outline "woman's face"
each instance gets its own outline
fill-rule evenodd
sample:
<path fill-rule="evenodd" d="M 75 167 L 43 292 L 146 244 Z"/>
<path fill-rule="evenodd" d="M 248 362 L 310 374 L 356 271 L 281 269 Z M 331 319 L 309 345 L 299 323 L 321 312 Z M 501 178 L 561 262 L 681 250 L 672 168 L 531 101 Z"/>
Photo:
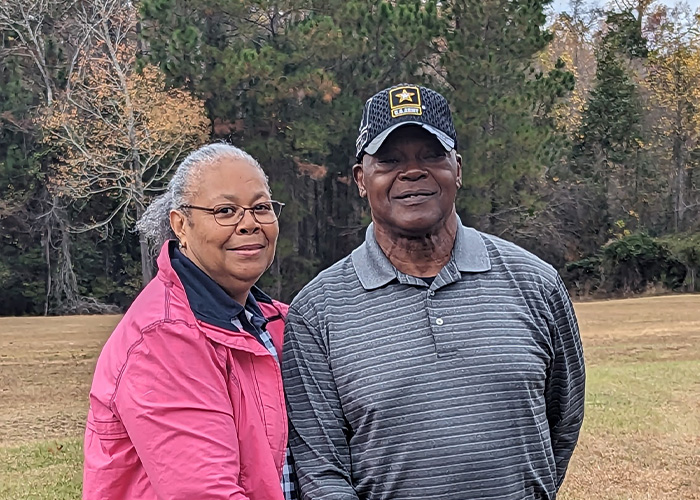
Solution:
<path fill-rule="evenodd" d="M 221 226 L 211 213 L 201 210 L 189 209 L 186 216 L 180 211 L 171 211 L 171 225 L 181 244 L 181 251 L 201 269 L 228 292 L 238 302 L 244 304 L 250 289 L 271 264 L 274 258 L 279 229 L 278 222 L 263 224 L 257 222 L 250 211 L 245 212 L 242 220 L 236 226 Z M 223 157 L 194 175 L 192 190 L 194 194 L 187 204 L 210 208 L 223 204 L 232 204 L 242 207 L 253 207 L 271 199 L 267 182 L 261 170 L 245 161 Z"/>

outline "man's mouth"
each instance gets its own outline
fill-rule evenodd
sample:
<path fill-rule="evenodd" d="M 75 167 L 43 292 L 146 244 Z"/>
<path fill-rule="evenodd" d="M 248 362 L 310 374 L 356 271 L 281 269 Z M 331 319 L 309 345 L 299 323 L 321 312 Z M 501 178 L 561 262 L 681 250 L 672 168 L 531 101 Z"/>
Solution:
<path fill-rule="evenodd" d="M 435 192 L 426 190 L 417 190 L 419 191 L 414 191 L 402 193 L 394 197 L 397 199 L 402 200 L 418 199 L 423 197 L 427 197 L 431 196 L 435 194 Z"/>

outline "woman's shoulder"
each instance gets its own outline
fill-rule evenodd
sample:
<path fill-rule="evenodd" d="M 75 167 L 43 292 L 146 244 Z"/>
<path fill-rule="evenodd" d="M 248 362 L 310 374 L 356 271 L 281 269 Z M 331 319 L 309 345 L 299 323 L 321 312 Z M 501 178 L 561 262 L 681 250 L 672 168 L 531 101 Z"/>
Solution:
<path fill-rule="evenodd" d="M 280 320 L 285 320 L 287 316 L 289 307 L 288 305 L 282 302 L 272 299 L 268 302 L 258 302 L 261 311 L 268 322 L 274 322 Z"/>
<path fill-rule="evenodd" d="M 252 295 L 258 304 L 263 314 L 268 321 L 272 321 L 286 318 L 289 306 L 285 303 L 272 298 L 266 293 L 255 285 L 251 290 Z"/>
<path fill-rule="evenodd" d="M 139 294 L 132 303 L 115 329 L 112 335 L 139 339 L 143 340 L 143 335 L 147 332 L 159 329 L 185 328 L 194 326 L 195 322 L 192 313 L 188 309 L 187 304 L 177 289 L 177 285 L 163 281 L 160 276 L 156 276 Z"/>
<path fill-rule="evenodd" d="M 289 307 L 289 305 L 280 301 L 274 300 L 273 298 L 272 303 L 272 305 L 280 312 L 282 316 L 286 317 Z"/>

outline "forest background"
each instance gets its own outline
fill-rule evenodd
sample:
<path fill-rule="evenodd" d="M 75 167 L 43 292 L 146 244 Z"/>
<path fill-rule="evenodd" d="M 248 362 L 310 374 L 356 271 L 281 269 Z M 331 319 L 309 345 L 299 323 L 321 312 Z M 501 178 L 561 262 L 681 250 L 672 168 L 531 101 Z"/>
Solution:
<path fill-rule="evenodd" d="M 226 140 L 257 156 L 270 176 L 274 197 L 286 203 L 276 261 L 262 281 L 266 291 L 287 301 L 317 272 L 346 255 L 362 241 L 370 216 L 351 181 L 354 145 L 363 103 L 374 92 L 401 81 L 426 85 L 442 92 L 452 105 L 464 163 L 464 188 L 459 192 L 458 211 L 464 223 L 518 243 L 558 267 L 575 298 L 700 289 L 700 19 L 688 4 L 669 5 L 649 0 L 619 0 L 600 5 L 573 0 L 563 13 L 553 11 L 549 1 L 529 0 L 245 0 L 1 0 L 0 13 L 0 315 L 91 313 L 123 310 L 153 275 L 153 249 L 134 230 L 134 223 L 186 153 L 210 141 Z"/>

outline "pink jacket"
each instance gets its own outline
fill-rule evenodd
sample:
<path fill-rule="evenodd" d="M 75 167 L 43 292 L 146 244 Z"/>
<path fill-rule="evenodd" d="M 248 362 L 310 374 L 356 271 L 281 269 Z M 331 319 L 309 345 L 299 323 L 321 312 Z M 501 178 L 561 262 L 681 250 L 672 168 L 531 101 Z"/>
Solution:
<path fill-rule="evenodd" d="M 200 322 L 193 315 L 181 282 L 173 269 L 165 246 L 158 259 L 159 273 L 136 299 L 107 342 L 98 360 L 91 390 L 84 449 L 85 454 L 83 496 L 84 500 L 173 500 L 178 499 L 283 500 L 280 482 L 287 440 L 287 421 L 280 369 L 272 354 L 250 334 L 233 332 Z M 261 310 L 270 321 L 267 327 L 278 353 L 282 353 L 283 321 L 288 306 L 276 302 L 269 304 L 260 302 Z"/>

